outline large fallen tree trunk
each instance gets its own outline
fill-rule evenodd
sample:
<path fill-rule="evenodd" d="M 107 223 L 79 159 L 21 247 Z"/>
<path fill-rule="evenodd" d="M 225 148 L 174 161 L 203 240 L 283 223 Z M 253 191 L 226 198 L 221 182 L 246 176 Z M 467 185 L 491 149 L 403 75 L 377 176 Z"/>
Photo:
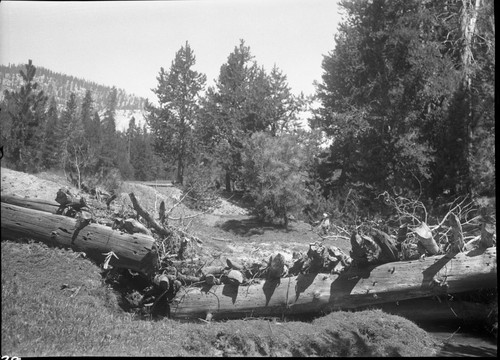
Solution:
<path fill-rule="evenodd" d="M 156 254 L 153 250 L 154 237 L 139 233 L 130 234 L 117 231 L 105 226 L 94 224 L 84 224 L 76 219 L 60 215 L 56 215 L 45 212 L 1 202 L 1 239 L 13 239 L 17 237 L 24 237 L 38 240 L 53 245 L 57 245 L 84 252 L 93 259 L 101 263 L 111 251 L 117 256 L 112 258 L 109 263 L 112 267 L 132 269 L 148 276 L 152 274 L 157 263 Z"/>
<path fill-rule="evenodd" d="M 56 214 L 61 205 L 54 201 L 50 201 L 37 199 L 23 198 L 18 196 L 8 195 L 1 195 L 1 202 L 19 206 L 27 208 L 51 213 L 52 214 Z"/>
<path fill-rule="evenodd" d="M 222 285 L 206 285 L 201 288 L 189 287 L 181 288 L 172 302 L 171 315 L 175 318 L 202 318 L 209 314 L 216 318 L 231 318 L 247 316 L 275 316 L 324 312 L 341 309 L 361 308 L 368 306 L 424 297 L 437 294 L 456 293 L 482 288 L 496 288 L 496 247 L 487 249 L 478 249 L 463 253 L 451 253 L 446 255 L 430 257 L 421 260 L 393 262 L 364 268 L 352 268 L 342 275 L 310 274 L 281 278 L 282 268 L 277 271 L 278 277 L 269 276 L 267 280 L 247 286 L 230 283 Z M 111 258 L 111 266 L 133 269 L 151 277 L 154 272 L 157 261 L 155 253 L 151 251 L 154 239 L 148 235 L 120 233 L 104 226 L 90 224 L 83 227 L 72 217 L 53 215 L 60 205 L 46 201 L 8 196 L 2 196 L 2 240 L 18 236 L 32 238 L 86 252 L 90 256 L 99 261 L 104 260 L 106 253 L 114 252 L 119 258 Z M 43 210 L 45 214 L 32 209 Z"/>
<path fill-rule="evenodd" d="M 214 319 L 256 316 L 279 316 L 293 314 L 328 312 L 333 310 L 350 309 L 376 304 L 449 293 L 458 293 L 483 288 L 495 288 L 497 284 L 496 263 L 496 247 L 491 247 L 487 249 L 481 248 L 464 253 L 458 253 L 429 257 L 420 260 L 392 262 L 373 267 L 361 268 L 352 268 L 340 275 L 318 274 L 310 274 L 278 279 L 270 279 L 247 286 L 236 286 L 231 284 L 207 286 L 202 288 L 190 287 L 181 289 L 173 300 L 170 311 L 173 318 L 183 319 L 204 318 L 209 314 Z"/>

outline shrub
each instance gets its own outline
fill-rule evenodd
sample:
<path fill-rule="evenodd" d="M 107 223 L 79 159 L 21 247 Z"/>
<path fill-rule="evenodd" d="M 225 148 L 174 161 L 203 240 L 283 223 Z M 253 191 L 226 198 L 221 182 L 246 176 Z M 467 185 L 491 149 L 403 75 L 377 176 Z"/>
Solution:
<path fill-rule="evenodd" d="M 210 165 L 203 163 L 191 166 L 186 169 L 183 190 L 183 196 L 185 196 L 184 203 L 190 208 L 202 211 L 206 211 L 220 205 L 219 192 L 215 184 L 215 179 L 214 175 L 215 171 Z"/>
<path fill-rule="evenodd" d="M 119 170 L 115 168 L 111 168 L 106 170 L 101 169 L 99 172 L 89 175 L 85 176 L 84 181 L 86 185 L 89 189 L 102 188 L 110 193 L 114 193 L 121 185 L 123 181 Z"/>
<path fill-rule="evenodd" d="M 243 177 L 250 195 L 254 203 L 254 211 L 257 216 L 267 221 L 283 220 L 286 228 L 288 224 L 288 217 L 298 211 L 306 202 L 306 196 L 305 181 L 306 177 L 305 166 L 307 159 L 307 152 L 302 148 L 300 138 L 294 135 L 283 135 L 279 137 L 274 137 L 262 132 L 256 132 L 246 142 L 242 153 L 243 171 Z"/>

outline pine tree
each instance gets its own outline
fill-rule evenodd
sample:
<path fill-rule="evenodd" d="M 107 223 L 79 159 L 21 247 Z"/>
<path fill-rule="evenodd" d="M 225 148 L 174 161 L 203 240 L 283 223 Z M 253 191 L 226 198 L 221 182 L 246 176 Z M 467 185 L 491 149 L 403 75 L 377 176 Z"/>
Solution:
<path fill-rule="evenodd" d="M 132 117 L 129 121 L 129 125 L 127 131 L 126 129 L 127 143 L 127 155 L 130 162 L 131 157 L 132 145 L 132 144 L 136 139 L 138 136 L 138 132 L 139 128 L 136 125 L 135 117 Z"/>
<path fill-rule="evenodd" d="M 395 1 L 387 2 L 375 0 L 369 4 L 349 0 L 341 3 L 348 15 L 346 20 L 339 28 L 335 50 L 323 58 L 323 82 L 317 85 L 317 94 L 322 104 L 316 115 L 321 121 L 321 128 L 333 141 L 330 151 L 331 165 L 328 176 L 339 169 L 341 173 L 334 186 L 341 191 L 344 186 L 359 184 L 366 197 L 375 196 L 382 191 L 394 188 L 404 188 L 407 196 L 431 189 L 439 134 L 438 128 L 443 125 L 447 108 L 453 100 L 458 78 L 452 54 L 447 53 L 441 44 L 440 31 L 432 6 L 440 3 L 413 1 Z"/>
<path fill-rule="evenodd" d="M 257 215 L 266 220 L 282 219 L 285 227 L 287 229 L 289 216 L 301 210 L 307 199 L 306 194 L 305 181 L 307 177 L 306 167 L 308 162 L 309 149 L 301 145 L 302 139 L 296 135 L 286 134 L 275 136 L 262 132 L 257 132 L 245 141 L 244 149 L 242 154 L 243 172 L 250 195 L 254 202 L 254 208 Z"/>
<path fill-rule="evenodd" d="M 89 140 L 92 134 L 91 133 L 92 122 L 93 106 L 94 102 L 92 97 L 92 93 L 90 90 L 86 90 L 85 96 L 82 101 L 80 116 L 83 126 L 85 135 Z"/>
<path fill-rule="evenodd" d="M 163 169 L 163 162 L 161 158 L 154 153 L 154 140 L 153 135 L 148 132 L 146 125 L 144 125 L 142 129 L 137 127 L 131 142 L 131 163 L 134 169 L 134 179 L 143 181 L 154 180 L 165 176 Z"/>
<path fill-rule="evenodd" d="M 147 119 L 148 123 L 155 138 L 155 149 L 157 153 L 162 155 L 166 161 L 174 161 L 177 167 L 176 181 L 182 184 L 184 180 L 184 169 L 192 161 L 195 145 L 193 139 L 193 128 L 197 115 L 199 106 L 198 102 L 200 93 L 204 88 L 207 76 L 191 69 L 197 61 L 188 41 L 176 54 L 168 72 L 162 67 L 157 78 L 158 86 L 154 91 L 158 98 L 159 108 L 149 104 L 146 108 L 149 113 Z"/>
<path fill-rule="evenodd" d="M 269 74 L 255 62 L 248 47 L 242 39 L 240 43 L 228 57 L 227 62 L 221 66 L 219 77 L 214 87 L 209 88 L 204 99 L 201 119 L 197 126 L 197 137 L 204 148 L 204 152 L 211 162 L 217 163 L 225 172 L 226 191 L 231 191 L 231 181 L 240 180 L 244 183 L 244 178 L 240 175 L 241 164 L 241 154 L 243 142 L 255 132 L 266 132 L 275 136 L 297 129 L 297 116 L 304 103 L 303 99 L 292 94 L 286 81 L 286 77 L 276 65 Z"/>
<path fill-rule="evenodd" d="M 227 62 L 222 65 L 215 87 L 209 87 L 203 103 L 203 114 L 197 127 L 198 138 L 204 145 L 205 152 L 213 157 L 225 173 L 225 183 L 226 191 L 231 191 L 231 181 L 238 179 L 238 173 L 241 167 L 241 158 L 242 140 L 245 136 L 244 124 L 247 123 L 247 130 L 252 128 L 248 124 L 250 119 L 253 115 L 248 112 L 249 108 L 246 104 L 252 76 L 258 69 L 254 61 L 249 48 L 242 39 L 239 45 L 235 47 L 233 52 L 229 54 Z"/>
<path fill-rule="evenodd" d="M 471 190 L 474 195 L 495 196 L 496 192 L 496 167 L 495 108 L 495 43 L 494 0 L 482 0 L 477 12 L 477 23 L 473 34 L 472 51 L 474 61 L 473 65 L 474 71 L 471 75 L 471 94 L 472 114 L 470 119 L 469 160 L 469 167 Z M 476 0 L 476 4 L 480 2 Z"/>
<path fill-rule="evenodd" d="M 45 125 L 45 112 L 46 104 L 48 99 L 42 90 L 38 90 L 39 86 L 34 80 L 36 68 L 30 59 L 24 71 L 20 69 L 20 74 L 24 82 L 19 91 L 15 92 L 5 91 L 5 97 L 11 120 L 10 137 L 6 145 L 6 159 L 17 169 L 23 171 L 38 171 L 42 165 L 43 129 Z"/>
<path fill-rule="evenodd" d="M 117 90 L 114 86 L 108 95 L 107 105 L 106 110 L 101 121 L 100 128 L 102 132 L 99 153 L 99 159 L 100 167 L 107 171 L 117 165 L 117 145 L 116 122 Z"/>
<path fill-rule="evenodd" d="M 67 102 L 64 110 L 60 118 L 56 131 L 57 140 L 59 152 L 59 159 L 61 167 L 64 171 L 68 170 L 69 161 L 70 155 L 70 148 L 72 137 L 71 133 L 77 117 L 77 101 L 75 93 L 71 93 Z"/>
<path fill-rule="evenodd" d="M 117 167 L 120 172 L 122 178 L 126 180 L 134 180 L 134 169 L 130 162 L 130 158 L 128 152 L 129 143 L 127 133 L 118 132 L 116 139 L 117 158 L 116 159 Z"/>
<path fill-rule="evenodd" d="M 285 133 L 289 133 L 299 128 L 298 117 L 299 112 L 303 109 L 306 103 L 303 94 L 296 96 L 291 93 L 291 90 L 288 84 L 286 75 L 275 65 L 272 70 L 269 76 L 270 95 L 268 101 L 268 110 L 266 115 L 270 120 L 267 131 L 271 133 L 274 136 Z"/>
<path fill-rule="evenodd" d="M 107 135 L 105 136 L 114 137 L 116 133 L 116 118 L 117 96 L 117 88 L 113 87 L 108 95 L 106 109 L 102 121 L 102 126 L 103 132 Z"/>
<path fill-rule="evenodd" d="M 5 146 L 6 150 L 5 151 L 6 154 L 4 160 L 4 164 L 9 161 L 9 157 L 8 153 L 9 145 L 12 139 L 11 138 L 12 118 L 9 114 L 16 110 L 15 109 L 14 103 L 9 101 L 4 97 L 0 104 L 0 126 L 1 146 Z"/>
<path fill-rule="evenodd" d="M 459 75 L 452 102 L 449 107 L 449 111 L 445 119 L 437 129 L 436 148 L 443 150 L 437 152 L 436 172 L 441 176 L 435 180 L 436 193 L 447 188 L 451 194 L 486 194 L 493 195 L 495 191 L 495 155 L 494 146 L 495 140 L 494 97 L 495 62 L 494 2 L 490 0 L 463 0 L 444 5 L 434 5 L 438 15 L 442 43 L 447 55 L 451 56 Z"/>
<path fill-rule="evenodd" d="M 58 142 L 56 135 L 59 119 L 59 113 L 57 107 L 57 103 L 54 97 L 51 97 L 47 114 L 47 119 L 44 136 L 44 142 L 43 154 L 44 166 L 49 169 L 56 167 L 59 163 L 59 153 L 57 144 Z"/>

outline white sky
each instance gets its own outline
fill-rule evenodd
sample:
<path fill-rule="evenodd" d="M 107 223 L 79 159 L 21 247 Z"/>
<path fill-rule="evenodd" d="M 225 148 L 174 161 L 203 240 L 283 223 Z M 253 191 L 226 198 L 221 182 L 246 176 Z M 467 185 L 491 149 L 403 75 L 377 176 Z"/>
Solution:
<path fill-rule="evenodd" d="M 156 78 L 161 67 L 169 69 L 176 52 L 188 41 L 195 54 L 197 62 L 194 69 L 207 75 L 207 85 L 212 85 L 219 74 L 220 67 L 238 44 L 240 39 L 244 39 L 256 61 L 269 72 L 275 63 L 287 75 L 288 83 L 296 95 L 302 91 L 307 95 L 314 93 L 313 80 L 321 81 L 321 63 L 324 55 L 333 50 L 335 45 L 334 38 L 340 19 L 337 8 L 337 0 L 182 0 L 178 1 L 106 1 L 87 2 L 27 1 L 0 1 L 0 64 L 26 64 L 30 58 L 35 66 L 42 66 L 54 71 L 82 78 L 109 86 L 114 85 L 128 92 L 157 101 L 151 90 L 157 86 Z"/>

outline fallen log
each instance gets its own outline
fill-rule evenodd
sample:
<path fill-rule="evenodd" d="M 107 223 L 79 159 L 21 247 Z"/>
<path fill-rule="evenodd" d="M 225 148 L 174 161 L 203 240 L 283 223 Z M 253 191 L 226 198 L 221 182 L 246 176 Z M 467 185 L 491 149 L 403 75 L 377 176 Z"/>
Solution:
<path fill-rule="evenodd" d="M 1 195 L 1 202 L 40 211 L 44 211 L 52 214 L 56 214 L 60 206 L 57 202 L 53 201 L 42 200 L 38 199 L 24 198 L 18 196 L 8 195 Z"/>
<path fill-rule="evenodd" d="M 210 317 L 214 319 L 222 319 L 252 316 L 275 316 L 327 312 L 335 310 L 352 309 L 364 306 L 450 293 L 458 293 L 483 288 L 495 288 L 497 284 L 496 263 L 496 247 L 486 249 L 480 248 L 463 253 L 440 255 L 424 258 L 420 260 L 394 262 L 363 268 L 351 268 L 341 275 L 319 274 L 303 274 L 287 278 L 262 280 L 257 283 L 246 286 L 236 286 L 231 284 L 209 285 L 200 288 L 194 287 L 181 288 L 172 302 L 170 308 L 171 317 L 179 319 L 192 319 Z"/>
<path fill-rule="evenodd" d="M 156 254 L 153 250 L 154 238 L 144 234 L 129 234 L 113 230 L 108 227 L 96 224 L 86 224 L 82 227 L 80 222 L 76 219 L 6 203 L 2 199 L 1 208 L 1 239 L 14 239 L 20 237 L 35 239 L 51 245 L 56 245 L 74 249 L 76 251 L 83 251 L 91 258 L 100 263 L 106 258 L 107 253 L 112 252 L 119 258 L 114 258 L 109 262 L 113 267 L 130 269 L 148 276 L 153 273 L 158 262 Z"/>
<path fill-rule="evenodd" d="M 149 226 L 155 230 L 159 234 L 167 237 L 172 235 L 172 231 L 171 231 L 158 223 L 139 203 L 137 199 L 134 194 L 135 193 L 130 193 L 129 196 L 132 202 L 134 209 L 138 215 L 145 219 Z"/>
<path fill-rule="evenodd" d="M 53 214 L 63 214 L 68 216 L 68 208 L 73 210 L 73 214 L 79 212 L 88 210 L 88 207 L 84 198 L 78 198 L 75 200 L 67 202 L 66 199 L 63 199 L 62 203 L 59 203 L 47 200 L 24 198 L 18 196 L 12 195 L 1 195 L 1 202 L 11 204 L 36 210 L 43 211 Z M 58 195 L 59 202 L 61 198 L 59 195 L 62 192 L 59 189 Z"/>

